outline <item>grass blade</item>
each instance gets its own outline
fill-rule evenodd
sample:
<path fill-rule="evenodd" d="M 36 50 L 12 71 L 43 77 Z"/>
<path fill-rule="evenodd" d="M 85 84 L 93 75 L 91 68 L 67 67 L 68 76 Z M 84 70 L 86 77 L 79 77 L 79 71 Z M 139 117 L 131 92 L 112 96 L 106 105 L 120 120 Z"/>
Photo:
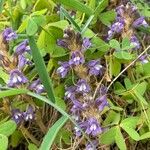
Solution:
<path fill-rule="evenodd" d="M 40 78 L 47 92 L 49 99 L 53 102 L 55 102 L 55 99 L 53 90 L 51 81 L 47 72 L 45 64 L 40 52 L 36 44 L 33 36 L 29 36 L 29 44 L 31 48 L 32 52 L 33 59 L 35 63 L 35 66 L 39 75 Z"/>
<path fill-rule="evenodd" d="M 25 89 L 9 89 L 11 90 L 0 91 L 0 98 L 3 98 L 9 96 L 13 96 L 21 94 L 23 94 L 27 93 L 27 90 Z"/>
<path fill-rule="evenodd" d="M 108 0 L 102 0 L 98 3 L 100 4 L 96 7 L 94 14 L 96 18 L 108 5 Z"/>
<path fill-rule="evenodd" d="M 91 15 L 85 24 L 82 29 L 81 34 L 85 34 L 84 33 L 90 24 L 94 17 L 94 15 L 92 15 L 92 17 Z"/>
<path fill-rule="evenodd" d="M 66 122 L 68 119 L 68 117 L 64 116 L 63 116 L 50 128 L 49 129 L 49 130 L 45 136 L 39 150 L 49 150 L 51 147 L 53 143 L 53 141 L 54 141 L 57 134 L 62 127 Z"/>
<path fill-rule="evenodd" d="M 74 9 L 84 13 L 89 16 L 93 13 L 93 10 L 82 3 L 77 0 L 56 0 L 58 3 L 59 1 L 59 3 Z"/>
<path fill-rule="evenodd" d="M 70 22 L 73 26 L 74 24 L 74 26 L 77 30 L 79 33 L 81 31 L 80 27 L 78 25 L 72 18 L 66 10 L 62 7 L 61 7 L 60 11 L 61 9 L 61 11 L 64 15 Z"/>

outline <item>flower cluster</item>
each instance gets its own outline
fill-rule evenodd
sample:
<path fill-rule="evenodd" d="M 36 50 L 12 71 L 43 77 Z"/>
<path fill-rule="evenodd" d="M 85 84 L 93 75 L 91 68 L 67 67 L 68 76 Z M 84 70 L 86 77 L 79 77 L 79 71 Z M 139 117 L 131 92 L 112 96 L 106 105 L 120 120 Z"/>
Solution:
<path fill-rule="evenodd" d="M 102 133 L 103 129 L 100 124 L 101 119 L 101 115 L 100 114 L 107 105 L 108 107 L 107 96 L 106 97 L 107 93 L 106 87 L 102 86 L 101 87 L 99 92 L 95 93 L 94 91 L 95 91 L 93 86 L 90 82 L 90 78 L 103 76 L 104 71 L 104 67 L 101 65 L 100 60 L 91 60 L 87 63 L 84 56 L 85 51 L 91 47 L 92 45 L 89 38 L 83 38 L 81 45 L 79 46 L 74 45 L 74 47 L 81 47 L 78 50 L 70 49 L 70 57 L 69 61 L 61 62 L 58 63 L 61 65 L 57 70 L 57 73 L 62 77 L 60 78 L 65 78 L 69 71 L 69 70 L 73 69 L 75 72 L 78 79 L 78 80 L 75 85 L 69 86 L 71 87 L 66 87 L 65 98 L 65 100 L 67 100 L 71 101 L 72 105 L 71 109 L 70 110 L 71 113 L 73 118 L 75 119 L 81 129 L 82 128 L 85 132 L 85 133 L 94 137 L 101 133 Z M 71 43 L 65 39 L 67 38 L 65 38 L 58 41 L 58 45 L 63 47 L 68 48 L 68 43 Z M 76 136 L 80 136 L 82 134 L 81 133 L 78 127 L 73 128 L 75 129 Z M 65 37 L 69 37 L 70 34 L 66 31 L 65 34 L 68 33 Z M 79 36 L 79 35 L 74 33 L 74 35 Z M 78 45 L 79 42 L 74 43 Z M 64 45 L 65 42 L 65 47 Z"/>
<path fill-rule="evenodd" d="M 18 37 L 15 31 L 14 32 L 12 28 L 6 28 L 3 32 L 2 34 L 3 36 L 4 41 L 7 42 L 11 41 L 18 38 Z"/>
<path fill-rule="evenodd" d="M 10 78 L 8 82 L 8 86 L 11 87 L 16 87 L 20 85 L 24 84 L 28 82 L 28 79 L 23 75 L 22 71 L 26 64 L 31 64 L 31 60 L 30 62 L 27 58 L 26 60 L 25 53 L 29 51 L 30 49 L 28 45 L 28 41 L 26 40 L 24 41 L 18 45 L 14 54 L 15 55 L 13 56 L 18 58 L 18 63 L 17 67 L 13 70 L 11 70 L 10 74 Z"/>
<path fill-rule="evenodd" d="M 34 119 L 34 111 L 32 106 L 29 106 L 25 112 L 20 111 L 22 110 L 17 109 L 13 109 L 12 112 L 12 121 L 13 119 L 16 123 L 17 124 L 23 123 L 24 122 L 29 121 Z"/>
<path fill-rule="evenodd" d="M 30 60 L 26 57 L 30 52 L 31 51 L 30 48 L 29 43 L 27 39 L 26 39 L 23 41 L 17 46 L 15 51 L 13 57 L 17 59 L 17 64 L 9 73 L 10 75 L 9 80 L 7 85 L 10 87 L 17 87 L 24 84 L 28 83 L 28 80 L 23 73 L 23 69 L 24 69 L 26 65 L 32 65 L 32 61 Z M 34 80 L 32 84 L 28 86 L 29 89 L 34 91 L 35 92 L 39 94 L 45 92 L 44 87 L 39 79 L 38 78 L 35 82 Z M 18 36 L 15 31 L 14 31 L 10 28 L 6 28 L 3 32 L 3 37 L 4 41 L 11 41 L 15 39 L 17 39 Z"/>
<path fill-rule="evenodd" d="M 117 7 L 116 10 L 115 9 L 117 15 L 116 18 L 115 22 L 109 27 L 108 36 L 107 40 L 108 39 L 109 40 L 115 36 L 113 35 L 120 34 L 125 34 L 131 39 L 131 43 L 133 43 L 135 47 L 134 49 L 139 49 L 140 47 L 140 43 L 137 38 L 134 34 L 134 31 L 131 31 L 131 27 L 135 29 L 142 26 L 144 27 L 148 27 L 148 24 L 143 16 L 140 16 L 138 12 L 136 7 L 133 5 L 129 3 L 125 4 L 127 5 L 122 5 Z"/>

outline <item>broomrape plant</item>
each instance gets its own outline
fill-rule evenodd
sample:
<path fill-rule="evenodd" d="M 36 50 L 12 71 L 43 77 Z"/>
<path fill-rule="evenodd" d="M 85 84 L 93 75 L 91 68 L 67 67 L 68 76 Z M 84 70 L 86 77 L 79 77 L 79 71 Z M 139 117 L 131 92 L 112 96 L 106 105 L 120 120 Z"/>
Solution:
<path fill-rule="evenodd" d="M 7 0 L 5 1 L 1 0 L 0 5 L 1 18 L 0 25 L 0 100 L 0 150 L 13 149 L 45 150 L 66 149 L 74 150 L 78 149 L 83 150 L 120 149 L 120 150 L 137 149 L 148 149 L 150 134 L 149 84 L 150 72 L 149 52 L 150 46 L 150 24 L 149 20 L 150 14 L 148 1 L 134 0 L 86 0 L 82 1 L 76 0 L 21 0 L 15 1 Z"/>

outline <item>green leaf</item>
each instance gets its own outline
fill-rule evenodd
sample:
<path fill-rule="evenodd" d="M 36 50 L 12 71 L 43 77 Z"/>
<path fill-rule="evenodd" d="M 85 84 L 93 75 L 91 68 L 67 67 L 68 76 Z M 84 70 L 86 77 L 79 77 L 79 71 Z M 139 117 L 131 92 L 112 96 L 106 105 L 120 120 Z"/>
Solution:
<path fill-rule="evenodd" d="M 35 21 L 31 18 L 30 18 L 27 25 L 26 31 L 29 36 L 31 36 L 35 34 L 37 32 L 38 28 L 38 27 Z"/>
<path fill-rule="evenodd" d="M 125 139 L 124 139 L 119 127 L 117 127 L 116 130 L 115 141 L 120 150 L 126 150 L 127 148 L 125 143 Z"/>
<path fill-rule="evenodd" d="M 96 0 L 92 0 L 88 2 L 90 3 L 88 5 L 91 9 L 95 9 L 96 4 Z"/>
<path fill-rule="evenodd" d="M 64 110 L 66 109 L 66 105 L 63 99 L 62 99 L 58 97 L 55 98 L 56 102 L 55 102 L 57 106 L 58 106 Z"/>
<path fill-rule="evenodd" d="M 137 100 L 138 98 L 137 102 L 144 103 L 142 104 L 148 105 L 148 104 L 144 97 L 136 90 L 135 89 L 133 94 L 136 96 Z"/>
<path fill-rule="evenodd" d="M 38 150 L 37 146 L 35 144 L 31 143 L 29 143 L 28 148 L 28 150 Z"/>
<path fill-rule="evenodd" d="M 126 38 L 123 38 L 122 43 L 121 42 L 122 45 L 123 50 L 124 49 L 129 46 L 130 46 L 130 41 L 128 37 L 124 37 Z"/>
<path fill-rule="evenodd" d="M 60 144 L 61 139 L 62 140 L 66 143 L 64 144 L 70 145 L 71 143 L 71 138 L 73 135 L 73 133 L 72 132 L 67 130 L 64 128 L 62 128 L 57 135 L 56 139 L 55 140 L 56 143 Z"/>
<path fill-rule="evenodd" d="M 40 78 L 47 92 L 48 96 L 52 102 L 55 102 L 55 100 L 52 84 L 50 78 L 46 69 L 46 67 L 43 59 L 40 53 L 39 49 L 38 49 L 33 36 L 29 36 L 29 44 L 31 48 L 32 52 L 33 59 L 35 63 L 35 66 L 39 75 Z"/>
<path fill-rule="evenodd" d="M 35 16 L 33 17 L 33 21 L 39 26 L 41 26 L 45 24 L 46 22 L 46 20 L 44 16 L 42 15 L 38 15 L 40 16 Z"/>
<path fill-rule="evenodd" d="M 140 119 L 137 117 L 129 117 L 131 118 L 127 118 L 122 121 L 120 125 L 120 127 L 121 127 L 128 133 L 131 138 L 137 141 L 140 140 L 140 137 L 138 133 L 135 129 L 138 121 Z"/>
<path fill-rule="evenodd" d="M 112 57 L 110 59 L 110 69 L 111 75 L 117 76 L 120 72 L 121 70 L 121 63 L 116 59 Z"/>
<path fill-rule="evenodd" d="M 113 53 L 114 56 L 119 59 L 127 60 L 131 60 L 133 58 L 131 54 L 129 52 L 121 51 L 117 51 Z"/>
<path fill-rule="evenodd" d="M 147 82 L 143 82 L 139 84 L 135 87 L 135 88 L 137 92 L 141 95 L 145 95 L 144 94 L 147 88 L 148 83 Z"/>
<path fill-rule="evenodd" d="M 16 123 L 12 120 L 10 120 L 2 124 L 0 124 L 0 134 L 2 134 L 8 136 L 9 136 L 15 131 L 17 127 Z"/>
<path fill-rule="evenodd" d="M 51 12 L 52 8 L 52 7 L 49 1 L 43 0 L 37 0 L 35 4 L 34 3 L 34 8 L 32 8 L 36 11 L 34 12 L 37 12 L 37 10 L 43 11 L 43 9 L 48 8 Z M 34 14 L 34 13 L 33 12 L 33 14 Z"/>
<path fill-rule="evenodd" d="M 113 20 L 114 22 L 114 20 L 116 16 L 116 14 L 114 10 L 111 10 L 100 14 L 99 18 L 102 23 L 107 26 L 109 26 L 110 25 Z"/>
<path fill-rule="evenodd" d="M 87 29 L 94 17 L 94 15 L 93 15 L 91 16 L 90 16 L 88 20 L 87 20 L 85 24 L 82 28 L 81 31 L 82 36 Z"/>
<path fill-rule="evenodd" d="M 129 127 L 123 126 L 124 127 L 121 126 L 128 134 L 133 140 L 138 141 L 140 140 L 140 137 L 137 131 L 135 131 L 135 129 Z"/>
<path fill-rule="evenodd" d="M 8 144 L 8 140 L 7 136 L 0 134 L 0 150 L 7 150 Z"/>
<path fill-rule="evenodd" d="M 150 17 L 150 10 L 144 9 L 141 11 L 141 15 L 146 17 Z"/>
<path fill-rule="evenodd" d="M 130 79 L 126 77 L 124 80 L 124 83 L 127 90 L 131 90 L 129 89 L 133 88 L 133 86 Z"/>
<path fill-rule="evenodd" d="M 109 41 L 109 45 L 113 48 L 117 50 L 120 50 L 120 44 L 117 40 L 113 39 Z"/>
<path fill-rule="evenodd" d="M 59 4 L 64 4 L 62 5 L 67 6 L 74 9 L 75 10 L 81 11 L 82 12 L 88 15 L 88 16 L 92 16 L 90 15 L 93 14 L 92 8 L 91 10 L 88 6 L 87 6 L 81 3 L 80 1 L 76 0 L 56 0 L 56 1 L 61 3 Z"/>
<path fill-rule="evenodd" d="M 48 24 L 48 25 L 46 26 L 51 27 L 51 26 L 59 28 L 63 30 L 69 25 L 68 21 L 64 20 L 60 20 L 62 21 L 53 22 Z"/>
<path fill-rule="evenodd" d="M 100 136 L 100 142 L 103 144 L 111 144 L 115 142 L 116 128 L 117 127 L 112 127 L 112 128 L 105 132 Z"/>
<path fill-rule="evenodd" d="M 140 136 L 140 140 L 149 139 L 150 137 L 150 132 L 146 132 L 148 133 L 144 133 L 144 134 Z"/>
<path fill-rule="evenodd" d="M 27 4 L 26 6 L 26 0 L 20 0 L 20 7 L 21 5 L 22 9 L 26 9 Z"/>
<path fill-rule="evenodd" d="M 72 24 L 77 30 L 79 32 L 81 32 L 81 30 L 77 23 L 73 20 L 75 19 L 72 19 L 72 18 L 66 10 L 62 7 L 61 6 L 61 10 L 64 15 Z"/>
<path fill-rule="evenodd" d="M 17 130 L 15 131 L 14 132 L 11 136 L 10 139 L 11 142 L 9 143 L 13 146 L 11 147 L 17 147 L 18 144 L 19 146 L 19 144 L 24 137 L 23 136 L 21 132 L 22 131 Z"/>
<path fill-rule="evenodd" d="M 111 109 L 109 113 L 108 113 L 106 118 L 103 124 L 105 126 L 109 124 L 110 126 L 110 124 L 113 125 L 118 124 L 120 120 L 120 113 L 116 113 L 116 112 L 112 110 Z"/>
<path fill-rule="evenodd" d="M 1 91 L 0 92 L 0 98 L 4 98 L 4 97 L 17 95 L 22 94 L 24 94 L 28 91 L 25 89 L 9 89 L 11 90 Z"/>
<path fill-rule="evenodd" d="M 108 5 L 108 0 L 101 0 L 96 8 L 94 14 L 96 18 Z"/>
<path fill-rule="evenodd" d="M 0 78 L 2 78 L 6 84 L 7 80 L 8 82 L 9 76 L 9 75 L 3 71 L 3 70 L 0 66 Z"/>
<path fill-rule="evenodd" d="M 55 96 L 58 97 L 64 98 L 65 88 L 64 84 L 61 84 L 57 85 L 57 86 L 54 90 Z"/>
<path fill-rule="evenodd" d="M 4 0 L 0 0 L 0 13 L 2 13 L 4 2 Z"/>
<path fill-rule="evenodd" d="M 55 138 L 60 129 L 61 129 L 68 119 L 66 116 L 63 116 L 56 122 L 55 123 L 49 130 L 47 134 L 46 134 L 40 147 L 40 150 L 49 150 L 51 148 L 51 144 L 52 145 Z"/>
<path fill-rule="evenodd" d="M 110 48 L 108 44 L 98 37 L 94 37 L 93 39 L 92 37 L 92 41 L 91 39 L 92 43 L 93 46 L 91 50 L 93 52 L 96 50 L 104 52 L 107 52 L 109 49 Z"/>
<path fill-rule="evenodd" d="M 29 17 L 26 17 L 28 18 L 24 19 L 22 23 L 19 27 L 17 31 L 18 32 L 20 33 L 24 31 L 27 27 L 29 19 Z"/>
<path fill-rule="evenodd" d="M 31 14 L 33 16 L 39 16 L 40 14 L 40 16 L 45 14 L 47 11 L 47 9 L 41 9 L 43 10 L 36 11 Z"/>
<path fill-rule="evenodd" d="M 139 117 L 130 117 L 125 119 L 121 122 L 122 123 L 119 125 L 123 126 L 121 125 L 126 126 L 127 126 L 131 128 L 136 128 L 137 123 L 139 119 Z"/>

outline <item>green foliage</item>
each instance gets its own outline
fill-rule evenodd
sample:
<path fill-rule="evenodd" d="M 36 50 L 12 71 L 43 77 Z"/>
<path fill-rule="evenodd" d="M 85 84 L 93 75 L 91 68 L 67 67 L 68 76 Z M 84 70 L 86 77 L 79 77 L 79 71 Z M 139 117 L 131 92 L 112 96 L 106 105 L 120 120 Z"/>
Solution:
<path fill-rule="evenodd" d="M 94 12 L 94 15 L 97 16 L 108 6 L 108 0 L 101 0 L 96 8 Z"/>
<path fill-rule="evenodd" d="M 58 132 L 66 122 L 68 119 L 66 116 L 64 116 L 60 118 L 49 130 L 47 134 L 46 134 L 40 147 L 40 150 L 49 150 L 51 147 L 56 136 Z"/>
<path fill-rule="evenodd" d="M 138 0 L 131 0 L 134 5 L 136 5 L 140 14 L 137 15 L 124 13 L 125 26 L 121 33 L 114 33 L 113 40 L 106 41 L 111 24 L 115 21 L 117 15 L 114 6 L 118 7 L 118 4 L 113 5 L 113 3 L 107 0 L 21 0 L 17 1 L 5 0 L 0 0 L 0 11 L 1 15 L 0 26 L 1 32 L 8 27 L 12 27 L 19 37 L 11 42 L 1 40 L 0 63 L 0 107 L 0 150 L 4 150 L 12 148 L 16 149 L 23 145 L 25 149 L 34 150 L 41 149 L 39 150 L 60 149 L 68 149 L 68 148 L 83 149 L 89 141 L 92 145 L 92 140 L 99 138 L 99 142 L 98 149 L 104 146 L 108 146 L 108 149 L 113 149 L 115 145 L 121 150 L 127 150 L 128 144 L 134 145 L 134 142 L 141 144 L 148 142 L 150 135 L 150 117 L 149 101 L 150 77 L 149 48 L 144 48 L 149 46 L 149 39 L 150 27 L 146 27 L 142 26 L 136 29 L 131 25 L 140 15 L 144 17 L 149 24 L 150 9 L 148 1 Z M 85 107 L 80 113 L 80 121 L 86 121 L 86 119 L 93 116 L 100 122 L 100 126 L 104 129 L 102 133 L 97 135 L 96 137 L 85 134 L 86 129 L 80 127 L 78 123 L 73 119 L 75 116 L 70 115 L 70 109 L 74 108 L 72 101 L 66 100 L 66 88 L 70 86 L 79 86 L 75 83 L 81 78 L 86 79 L 91 88 L 91 91 L 83 95 L 79 92 L 74 97 L 84 105 L 90 101 L 90 107 Z M 18 68 L 19 57 L 14 53 L 19 43 L 28 38 L 31 51 L 26 55 L 29 60 L 33 61 L 33 65 L 26 65 L 22 68 L 18 69 L 28 78 L 29 82 L 25 84 L 18 85 L 14 87 L 8 87 L 9 80 L 11 71 Z M 68 70 L 66 78 L 60 78 L 58 72 L 59 62 L 69 62 L 73 51 L 79 50 L 85 59 L 85 63 L 81 65 L 71 65 Z M 102 86 L 106 86 L 107 90 L 107 95 L 108 106 L 102 111 L 97 110 L 97 103 L 93 105 L 94 101 L 102 94 L 98 91 Z M 101 66 L 102 75 L 90 75 L 89 70 L 96 67 L 90 68 L 87 63 L 92 60 L 99 60 L 101 65 L 96 65 L 97 68 Z M 39 77 L 46 90 L 40 94 L 36 94 L 35 89 L 30 89 L 30 85 Z M 23 118 L 26 110 L 29 106 L 33 106 L 35 118 L 31 121 L 26 122 Z M 17 124 L 13 121 L 13 115 L 12 111 L 19 108 L 24 113 L 19 116 L 23 121 Z M 130 40 L 133 33 L 137 36 L 141 46 L 139 49 L 135 49 L 134 43 Z M 65 44 L 71 43 L 71 48 L 67 49 L 57 45 L 57 39 L 62 39 L 66 42 Z M 81 141 L 77 146 L 78 141 L 75 136 L 74 131 L 74 127 L 78 127 L 82 134 Z M 84 50 L 83 41 L 84 38 L 89 38 L 91 45 L 87 50 Z M 67 27 L 70 27 L 74 33 L 63 33 Z M 141 53 L 146 54 L 145 63 L 140 59 Z M 21 79 L 15 78 L 14 81 Z M 119 2 L 120 6 L 123 3 Z"/>
<path fill-rule="evenodd" d="M 55 0 L 55 1 L 60 3 L 75 10 L 77 10 L 82 12 L 88 15 L 89 16 L 93 13 L 92 9 L 91 9 L 82 3 L 77 0 Z"/>
<path fill-rule="evenodd" d="M 114 21 L 116 16 L 115 11 L 111 10 L 112 11 L 107 11 L 103 13 L 102 12 L 99 16 L 100 21 L 105 25 L 108 26 Z"/>
<path fill-rule="evenodd" d="M 0 124 L 0 134 L 2 134 L 6 136 L 10 136 L 16 129 L 17 127 L 16 123 L 12 120 L 10 120 L 2 124 Z"/>
<path fill-rule="evenodd" d="M 0 150 L 7 150 L 8 144 L 8 140 L 7 136 L 0 134 Z"/>
<path fill-rule="evenodd" d="M 29 41 L 32 52 L 33 59 L 35 63 L 35 65 L 39 74 L 41 80 L 47 91 L 49 97 L 52 102 L 55 102 L 55 97 L 53 91 L 52 84 L 47 72 L 44 62 L 44 61 L 40 53 L 39 49 L 38 49 L 34 39 L 34 37 L 30 36 L 29 39 Z"/>
<path fill-rule="evenodd" d="M 35 144 L 31 143 L 29 143 L 28 148 L 28 150 L 38 150 L 37 146 Z"/>
<path fill-rule="evenodd" d="M 123 136 L 119 127 L 116 128 L 116 132 L 115 139 L 116 143 L 120 150 L 127 150 L 126 143 L 125 145 L 125 140 Z"/>
<path fill-rule="evenodd" d="M 121 122 L 120 126 L 129 134 L 131 138 L 137 141 L 140 140 L 140 137 L 138 133 L 135 129 L 135 128 L 137 124 L 137 122 L 139 118 L 137 117 L 132 117 L 125 119 Z"/>

